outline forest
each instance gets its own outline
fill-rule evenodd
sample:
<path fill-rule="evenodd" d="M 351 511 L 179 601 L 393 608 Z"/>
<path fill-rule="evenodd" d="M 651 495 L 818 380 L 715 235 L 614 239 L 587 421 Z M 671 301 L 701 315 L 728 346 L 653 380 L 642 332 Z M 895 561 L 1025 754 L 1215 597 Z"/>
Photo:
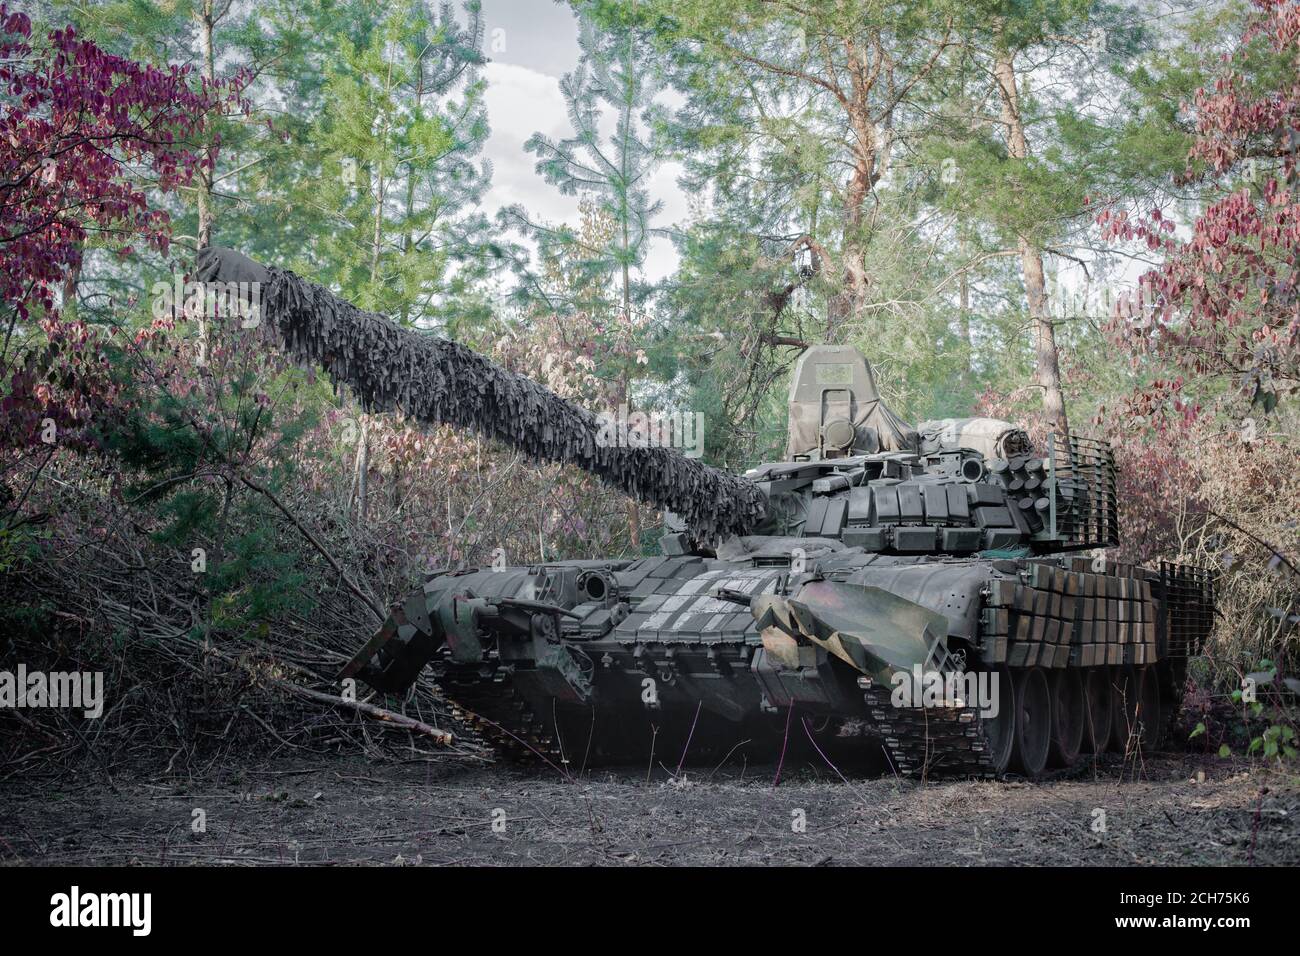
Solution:
<path fill-rule="evenodd" d="M 1119 469 L 1120 545 L 1089 557 L 1152 566 L 1171 560 L 1214 571 L 1218 606 L 1213 636 L 1192 667 L 1175 747 L 1230 766 L 1294 769 L 1300 720 L 1300 4 L 1292 0 L 589 0 L 535 4 L 571 16 L 577 59 L 551 78 L 565 110 L 564 129 L 509 129 L 532 178 L 500 185 L 490 143 L 529 109 L 493 116 L 494 62 L 532 41 L 519 3 L 499 18 L 492 0 L 3 0 L 0 7 L 0 643 L 2 665 L 104 674 L 103 713 L 0 708 L 0 779 L 136 763 L 166 774 L 192 773 L 238 754 L 422 754 L 488 759 L 428 680 L 400 698 L 341 692 L 336 674 L 396 601 L 436 570 L 659 554 L 664 514 L 574 466 L 545 463 L 474 431 L 369 412 L 354 393 L 268 344 L 255 318 L 187 295 L 198 250 L 218 245 L 295 274 L 419 334 L 456 341 L 593 412 L 624 409 L 695 423 L 702 461 L 734 473 L 784 458 L 787 395 L 796 359 L 812 344 L 855 345 L 870 359 L 882 394 L 906 422 L 985 415 L 1020 423 L 1037 443 L 1063 433 L 1109 441 Z"/>

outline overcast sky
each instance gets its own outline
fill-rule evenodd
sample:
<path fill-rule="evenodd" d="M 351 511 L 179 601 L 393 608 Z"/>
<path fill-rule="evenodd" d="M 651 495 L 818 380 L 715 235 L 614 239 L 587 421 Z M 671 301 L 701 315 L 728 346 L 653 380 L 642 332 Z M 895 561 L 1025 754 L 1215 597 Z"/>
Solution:
<path fill-rule="evenodd" d="M 578 65 L 577 21 L 568 6 L 548 0 L 482 0 L 485 28 L 484 51 L 490 60 L 483 73 L 489 87 L 485 96 L 491 133 L 483 154 L 493 163 L 492 186 L 486 197 L 487 212 L 493 216 L 499 208 L 518 202 L 526 207 L 534 218 L 577 224 L 578 197 L 563 196 L 534 172 L 535 155 L 524 151 L 524 142 L 537 130 L 557 140 L 572 134 L 559 84 L 560 78 Z M 675 182 L 679 167 L 669 163 L 657 173 L 651 184 L 651 199 L 664 202 L 664 209 L 653 225 L 663 226 L 685 219 L 687 205 Z M 654 281 L 672 272 L 678 256 L 668 239 L 654 239 L 647 257 L 646 278 Z"/>

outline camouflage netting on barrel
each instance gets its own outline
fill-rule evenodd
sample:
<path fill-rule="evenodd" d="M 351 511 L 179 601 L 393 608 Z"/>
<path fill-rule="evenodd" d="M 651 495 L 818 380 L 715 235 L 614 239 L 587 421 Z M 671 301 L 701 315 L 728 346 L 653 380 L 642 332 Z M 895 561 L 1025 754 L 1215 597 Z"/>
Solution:
<path fill-rule="evenodd" d="M 601 421 L 591 412 L 567 401 L 528 378 L 509 372 L 461 344 L 397 325 L 382 315 L 366 312 L 288 270 L 265 267 L 232 250 L 209 248 L 200 251 L 196 273 L 199 282 L 260 282 L 262 326 L 295 361 L 320 365 L 336 384 L 347 384 L 367 412 L 399 411 L 419 423 L 463 426 L 516 447 L 535 459 L 577 465 L 632 496 L 678 515 L 702 541 L 750 530 L 764 514 L 764 496 L 749 480 L 720 471 L 669 448 L 597 444 Z"/>

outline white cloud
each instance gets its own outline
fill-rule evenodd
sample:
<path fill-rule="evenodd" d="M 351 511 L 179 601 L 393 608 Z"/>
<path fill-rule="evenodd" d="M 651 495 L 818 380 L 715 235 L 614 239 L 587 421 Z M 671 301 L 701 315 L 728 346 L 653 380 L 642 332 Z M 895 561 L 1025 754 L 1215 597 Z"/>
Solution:
<path fill-rule="evenodd" d="M 577 221 L 577 197 L 563 196 L 534 172 L 535 155 L 524 150 L 524 143 L 537 130 L 557 139 L 568 134 L 567 112 L 557 78 L 524 67 L 500 63 L 490 63 L 483 69 L 488 85 L 484 98 L 492 131 L 483 151 L 493 164 L 493 182 L 485 198 L 486 211 L 493 216 L 502 207 L 517 203 L 524 205 L 533 217 L 551 221 Z"/>
<path fill-rule="evenodd" d="M 533 133 L 539 131 L 556 140 L 572 134 L 558 78 L 521 66 L 493 61 L 483 69 L 488 86 L 484 97 L 492 132 L 483 150 L 494 166 L 492 184 L 484 199 L 485 212 L 492 217 L 503 207 L 520 203 L 534 219 L 578 225 L 578 196 L 565 196 L 535 172 L 536 155 L 525 151 L 524 144 Z M 674 182 L 680 170 L 676 164 L 668 164 L 658 170 L 651 183 L 651 198 L 664 200 L 664 209 L 654 225 L 664 226 L 684 219 L 688 201 Z M 654 282 L 674 272 L 679 260 L 669 239 L 657 238 L 651 241 L 646 263 L 646 278 Z"/>
<path fill-rule="evenodd" d="M 670 162 L 660 167 L 652 178 L 649 189 L 652 200 L 662 200 L 663 208 L 653 225 L 661 228 L 684 224 L 688 214 L 688 198 L 678 186 L 677 178 L 684 172 L 680 163 Z M 680 258 L 670 239 L 657 237 L 652 240 L 647 256 L 646 265 L 647 277 L 653 282 L 672 274 L 676 270 Z"/>

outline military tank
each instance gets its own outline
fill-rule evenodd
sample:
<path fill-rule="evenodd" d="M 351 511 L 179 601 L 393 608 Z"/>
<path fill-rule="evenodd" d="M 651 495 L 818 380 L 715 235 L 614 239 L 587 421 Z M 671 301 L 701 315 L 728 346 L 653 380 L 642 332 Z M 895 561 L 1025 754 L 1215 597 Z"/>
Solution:
<path fill-rule="evenodd" d="M 1204 573 L 1167 564 L 1153 570 L 1069 554 L 1118 544 L 1114 465 L 1105 444 L 1071 437 L 1035 455 L 1024 432 L 990 419 L 931 422 L 911 430 L 880 400 L 867 359 L 852 349 L 817 345 L 799 359 L 790 396 L 788 460 L 756 467 L 744 476 L 765 494 L 768 509 L 752 531 L 709 545 L 682 528 L 662 538 L 662 556 L 632 560 L 582 560 L 436 574 L 399 606 L 344 672 L 386 692 L 402 692 L 425 666 L 465 715 L 505 748 L 560 761 L 583 757 L 645 759 L 651 729 L 666 742 L 694 734 L 703 753 L 742 739 L 762 741 L 774 757 L 790 715 L 798 711 L 824 733 L 880 739 L 895 770 L 908 774 L 1040 775 L 1049 765 L 1069 767 L 1084 753 L 1158 748 L 1182 687 L 1187 657 L 1197 651 L 1211 624 L 1212 584 Z"/>
<path fill-rule="evenodd" d="M 217 249 L 200 260 L 200 278 L 266 282 L 262 311 L 281 346 L 353 386 L 367 407 L 469 425 L 551 460 L 574 461 L 630 492 L 669 510 L 659 556 L 492 566 L 435 573 L 398 605 L 339 675 L 399 695 L 427 670 L 463 718 L 504 751 L 560 768 L 656 758 L 717 759 L 743 746 L 750 757 L 778 760 L 802 737 L 820 754 L 879 753 L 894 773 L 918 776 L 1038 776 L 1050 767 L 1071 767 L 1085 755 L 1159 748 L 1177 708 L 1189 656 L 1197 654 L 1213 622 L 1213 580 L 1205 570 L 1164 563 L 1149 569 L 1107 560 L 1101 550 L 1119 544 L 1115 467 L 1105 442 L 1058 435 L 1036 450 L 1023 430 L 993 419 L 946 420 L 909 427 L 881 399 L 869 361 L 851 347 L 817 345 L 803 352 L 792 377 L 786 458 L 732 477 L 660 447 L 601 448 L 595 419 L 453 344 L 416 338 L 292 275 Z"/>

